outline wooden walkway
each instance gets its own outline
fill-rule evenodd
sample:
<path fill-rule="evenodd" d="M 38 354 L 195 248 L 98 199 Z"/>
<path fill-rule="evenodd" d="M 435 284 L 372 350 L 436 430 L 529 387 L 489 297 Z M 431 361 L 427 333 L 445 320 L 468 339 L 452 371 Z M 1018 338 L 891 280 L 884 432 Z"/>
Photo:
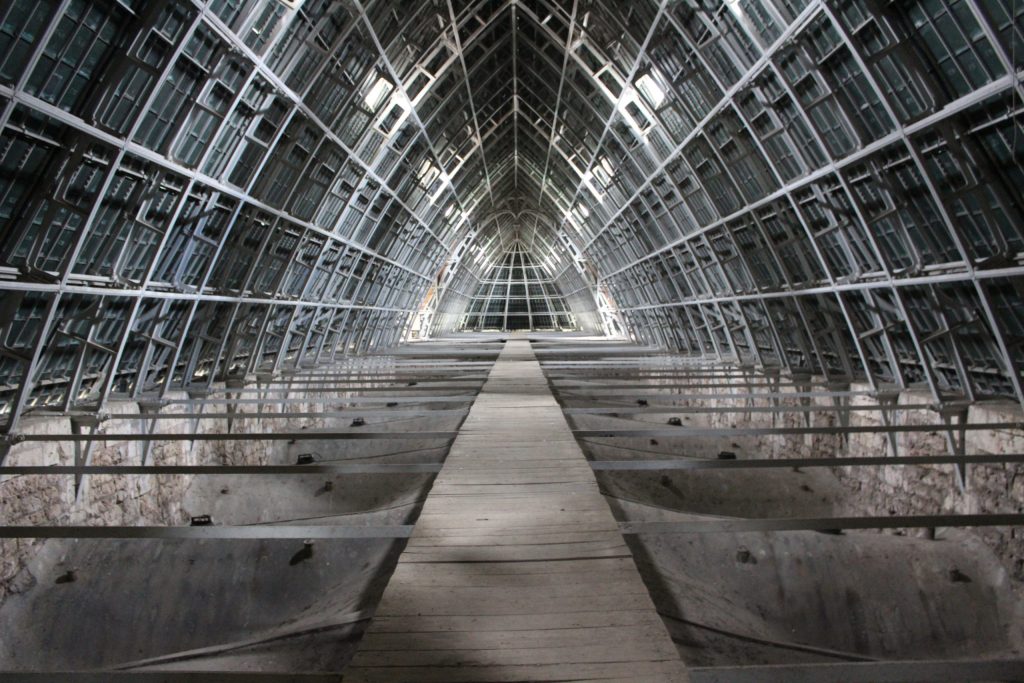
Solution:
<path fill-rule="evenodd" d="M 343 679 L 347 683 L 565 681 L 687 682 L 686 672 L 641 579 L 615 521 L 545 379 L 528 341 L 508 341 L 470 412 L 431 491 L 361 646 Z"/>

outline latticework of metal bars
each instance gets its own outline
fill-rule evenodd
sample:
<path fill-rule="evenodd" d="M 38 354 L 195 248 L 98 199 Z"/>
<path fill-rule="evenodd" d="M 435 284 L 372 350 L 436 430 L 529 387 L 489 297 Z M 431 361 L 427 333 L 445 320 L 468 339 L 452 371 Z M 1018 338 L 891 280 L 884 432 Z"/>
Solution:
<path fill-rule="evenodd" d="M 534 259 L 530 250 L 517 238 L 481 281 L 468 307 L 459 329 L 467 330 L 572 330 L 576 328 L 572 313 L 544 265 Z"/>
<path fill-rule="evenodd" d="M 308 366 L 399 341 L 431 291 L 434 332 L 457 329 L 485 274 L 512 234 L 530 235 L 532 253 L 547 264 L 581 330 L 624 329 L 638 340 L 695 355 L 839 381 L 864 376 L 877 391 L 924 385 L 938 403 L 1002 394 L 1023 402 L 1022 169 L 1024 4 L 1007 0 L 728 0 L 723 2 L 491 0 L 402 3 L 385 0 L 188 0 L 11 0 L 0 11 L 0 404 L 6 433 L 31 408 L 100 410 L 111 396 L 158 398 L 172 388 L 203 389 L 219 378 Z"/>

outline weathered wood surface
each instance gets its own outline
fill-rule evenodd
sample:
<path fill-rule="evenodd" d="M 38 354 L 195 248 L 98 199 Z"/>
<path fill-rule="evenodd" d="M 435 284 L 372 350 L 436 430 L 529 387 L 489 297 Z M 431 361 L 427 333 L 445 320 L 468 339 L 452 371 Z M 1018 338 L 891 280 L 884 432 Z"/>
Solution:
<path fill-rule="evenodd" d="M 686 682 L 687 674 L 644 586 L 617 525 L 543 375 L 528 341 L 508 341 L 470 412 L 431 491 L 370 626 L 344 678 L 345 683 L 563 681 Z"/>

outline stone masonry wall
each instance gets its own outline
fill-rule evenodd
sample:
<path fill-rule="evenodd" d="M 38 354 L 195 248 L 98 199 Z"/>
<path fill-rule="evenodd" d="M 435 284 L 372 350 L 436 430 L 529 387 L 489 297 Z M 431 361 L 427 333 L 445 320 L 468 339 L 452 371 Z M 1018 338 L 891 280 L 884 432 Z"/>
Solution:
<path fill-rule="evenodd" d="M 908 515 L 1002 513 L 1024 513 L 1024 465 L 1012 464 L 969 464 L 965 489 L 960 487 L 951 465 L 867 467 L 838 467 L 833 470 L 851 494 L 836 507 L 836 515 Z M 827 410 L 835 405 L 832 398 L 791 396 L 801 390 L 791 386 L 782 387 L 774 398 L 732 398 L 726 395 L 748 392 L 768 393 L 771 382 L 765 377 L 752 376 L 744 380 L 764 385 L 756 388 L 685 388 L 685 394 L 707 394 L 695 399 L 679 399 L 671 401 L 679 406 L 730 408 L 728 412 L 684 414 L 686 427 L 743 428 L 770 427 L 830 427 L 840 425 L 840 414 Z M 882 433 L 827 434 L 771 435 L 731 438 L 732 446 L 742 446 L 745 453 L 768 458 L 791 457 L 845 457 L 891 455 L 889 439 Z M 987 401 L 968 407 L 968 423 L 1007 422 L 1021 424 L 1020 428 L 966 431 L 966 454 L 1024 453 L 1024 415 L 1015 403 Z M 941 416 L 931 408 L 908 408 L 890 412 L 892 425 L 936 425 L 935 431 L 899 433 L 893 438 L 899 456 L 945 455 L 949 453 Z M 1024 581 L 1024 529 L 993 527 L 972 530 L 1000 556 L 1013 578 Z M 843 400 L 851 405 L 879 406 L 866 384 L 853 384 L 839 389 L 866 393 Z M 882 426 L 879 411 L 850 411 L 849 426 Z M 901 406 L 932 404 L 929 392 L 908 389 L 894 399 Z M 749 408 L 775 405 L 808 405 L 821 408 L 819 412 L 751 412 Z M 723 439 L 722 449 L 728 449 L 730 444 Z M 825 391 L 821 386 L 809 390 Z"/>
<path fill-rule="evenodd" d="M 836 474 L 852 491 L 851 509 L 838 513 L 883 515 L 1024 513 L 1024 464 L 969 464 L 965 486 L 961 489 L 952 465 L 836 468 Z M 1015 579 L 1024 581 L 1024 536 L 1021 529 L 994 527 L 973 530 L 1002 560 Z M 991 454 L 1024 453 L 1024 428 L 991 430 L 967 430 L 965 441 L 967 454 Z M 927 432 L 901 433 L 895 438 L 898 456 L 914 456 L 948 453 L 945 431 L 938 429 Z M 1022 412 L 1016 404 L 1001 402 L 984 402 L 968 408 L 968 423 L 1022 423 Z M 845 452 L 851 456 L 885 455 L 889 450 L 885 438 L 874 434 L 856 434 L 851 436 Z M 935 412 L 927 409 L 909 409 L 893 412 L 893 423 L 941 425 L 941 420 Z M 897 398 L 900 405 L 929 403 L 930 395 L 921 391 L 905 391 Z M 879 423 L 877 412 L 858 412 L 853 414 L 851 425 L 874 425 Z M 861 397 L 858 402 L 870 402 L 871 398 Z"/>
<path fill-rule="evenodd" d="M 193 475 L 91 475 L 84 478 L 82 491 L 76 502 L 73 475 L 11 475 L 0 477 L 0 525 L 113 525 L 117 526 L 182 525 L 190 521 L 181 504 Z M 242 465 L 280 462 L 286 451 L 288 442 L 277 440 L 222 441 L 186 440 L 153 442 L 149 456 L 150 465 Z M 232 420 L 231 432 L 290 431 L 328 426 L 318 417 L 259 420 L 254 413 L 304 412 L 315 413 L 332 408 L 332 404 L 299 402 L 290 404 L 239 404 Z M 95 442 L 90 461 L 94 465 L 143 464 L 144 441 L 118 441 L 115 435 L 148 431 L 152 421 L 137 419 L 109 419 L 101 423 L 100 431 L 111 436 L 109 441 Z M 25 568 L 44 546 L 45 539 L 0 539 L 0 599 L 29 587 L 34 579 Z M 4 462 L 5 466 L 74 465 L 75 447 L 71 442 L 23 442 L 14 444 Z M 157 420 L 157 430 L 167 433 L 222 433 L 228 431 L 225 418 L 197 419 Z M 26 417 L 19 425 L 19 434 L 71 434 L 71 419 L 63 416 Z M 313 385 L 302 385 L 288 393 L 283 387 L 267 391 L 262 396 L 277 398 L 336 398 L 333 408 L 341 407 L 353 392 L 320 391 Z M 112 401 L 104 411 L 111 416 L 141 413 L 136 402 Z M 160 413 L 172 415 L 198 411 L 187 402 L 162 406 Z M 225 411 L 224 404 L 205 407 L 205 412 Z M 166 399 L 184 399 L 185 394 L 169 394 Z M 222 393 L 211 398 L 225 398 Z"/>

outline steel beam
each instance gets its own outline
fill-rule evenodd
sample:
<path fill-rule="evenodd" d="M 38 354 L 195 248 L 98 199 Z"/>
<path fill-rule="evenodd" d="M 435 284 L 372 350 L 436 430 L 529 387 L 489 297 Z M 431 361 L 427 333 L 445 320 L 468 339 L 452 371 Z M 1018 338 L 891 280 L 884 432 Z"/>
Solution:
<path fill-rule="evenodd" d="M 966 681 L 1024 681 L 1024 659 L 955 659 L 950 660 L 877 661 L 867 662 L 831 662 L 703 667 L 688 667 L 691 683 L 962 683 Z"/>
<path fill-rule="evenodd" d="M 802 458 L 785 457 L 779 458 L 748 458 L 729 460 L 694 458 L 683 458 L 640 460 L 590 460 L 593 471 L 656 471 L 677 470 L 682 471 L 701 470 L 766 469 L 800 469 L 810 467 L 875 467 L 949 465 L 959 466 L 966 461 L 973 465 L 997 465 L 1017 463 L 1024 463 L 1024 454 L 1013 453 L 1009 454 L 968 454 L 964 456 L 937 455 L 919 456 L 866 456 L 844 457 Z M 2 468 L 1 474 L 12 468 Z"/>
<path fill-rule="evenodd" d="M 918 528 L 1015 527 L 1024 526 L 1024 514 L 954 514 L 950 515 L 881 516 L 816 518 L 706 519 L 669 522 L 619 522 L 620 532 L 627 535 L 652 534 L 727 533 L 788 531 L 822 531 L 878 529 Z"/>
<path fill-rule="evenodd" d="M 246 526 L 6 526 L 0 526 L 0 538 L 128 539 L 191 540 L 273 540 L 292 539 L 296 540 L 315 539 L 408 539 L 413 529 L 412 525 L 375 526 L 295 525 L 259 524 Z"/>

